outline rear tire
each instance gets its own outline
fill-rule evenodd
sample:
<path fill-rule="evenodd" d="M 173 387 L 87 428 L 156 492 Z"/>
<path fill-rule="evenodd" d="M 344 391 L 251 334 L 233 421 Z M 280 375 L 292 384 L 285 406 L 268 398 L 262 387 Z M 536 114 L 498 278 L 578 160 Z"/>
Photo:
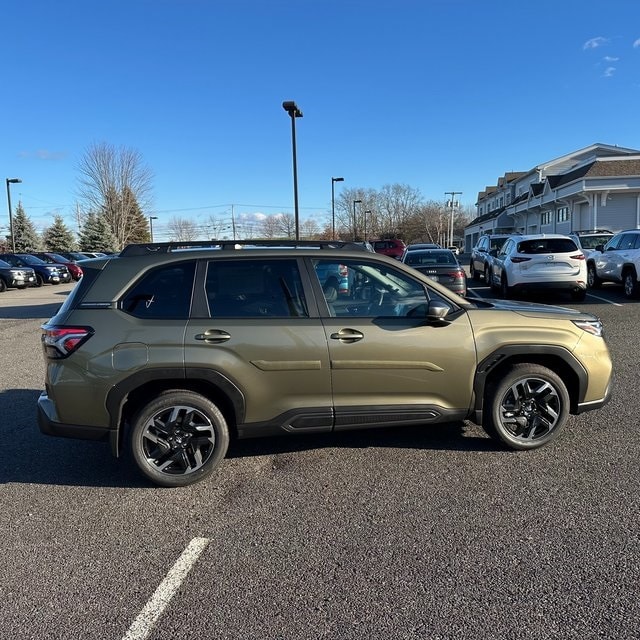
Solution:
<path fill-rule="evenodd" d="M 229 430 L 224 416 L 215 404 L 200 394 L 187 390 L 170 390 L 162 393 L 142 408 L 133 419 L 130 437 L 130 447 L 135 462 L 141 472 L 155 484 L 165 487 L 181 487 L 206 479 L 220 465 L 226 454 L 229 442 Z"/>
<path fill-rule="evenodd" d="M 572 300 L 577 301 L 584 301 L 586 296 L 586 290 L 582 289 L 578 289 L 576 290 L 572 290 L 570 294 Z"/>
<path fill-rule="evenodd" d="M 2 278 L 0 278 L 0 293 L 5 292 L 7 289 L 7 285 L 4 279 Z"/>
<path fill-rule="evenodd" d="M 490 436 L 501 441 L 512 449 L 521 450 L 535 449 L 548 443 L 557 437 L 566 422 L 569 413 L 570 401 L 567 389 L 561 378 L 553 371 L 538 364 L 520 363 L 513 366 L 502 375 L 497 376 L 485 389 L 483 427 Z"/>
<path fill-rule="evenodd" d="M 36 273 L 35 282 L 33 286 L 38 287 L 42 287 L 44 283 L 43 277 Z"/>

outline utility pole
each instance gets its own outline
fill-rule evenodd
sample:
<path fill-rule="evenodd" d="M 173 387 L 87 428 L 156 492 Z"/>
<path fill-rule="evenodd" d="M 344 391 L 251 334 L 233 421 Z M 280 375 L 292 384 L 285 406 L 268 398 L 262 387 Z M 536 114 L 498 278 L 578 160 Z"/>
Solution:
<path fill-rule="evenodd" d="M 447 203 L 450 207 L 451 211 L 450 215 L 449 234 L 449 246 L 453 246 L 454 222 L 454 211 L 457 204 L 455 200 L 455 195 L 462 195 L 462 192 L 457 192 L 454 191 L 450 192 L 445 192 L 445 196 L 450 195 L 452 199 Z"/>

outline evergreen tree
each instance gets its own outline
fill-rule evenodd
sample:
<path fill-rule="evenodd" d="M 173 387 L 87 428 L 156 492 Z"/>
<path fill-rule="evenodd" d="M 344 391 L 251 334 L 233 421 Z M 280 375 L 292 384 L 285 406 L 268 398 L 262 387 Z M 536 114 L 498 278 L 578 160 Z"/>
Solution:
<path fill-rule="evenodd" d="M 80 251 L 96 251 L 108 253 L 112 252 L 116 250 L 117 242 L 109 224 L 103 215 L 99 215 L 95 213 L 89 213 L 85 219 L 80 232 L 78 242 Z"/>
<path fill-rule="evenodd" d="M 13 218 L 13 230 L 15 241 L 15 248 L 16 252 L 28 253 L 41 250 L 42 243 L 39 235 L 33 223 L 27 215 L 23 207 L 21 202 L 18 202 Z"/>
<path fill-rule="evenodd" d="M 126 244 L 133 243 L 146 243 L 151 240 L 149 222 L 143 213 L 134 194 L 130 190 L 125 188 L 124 193 L 124 198 L 127 205 L 128 212 L 127 221 L 127 233 L 123 239 Z"/>
<path fill-rule="evenodd" d="M 70 251 L 74 249 L 75 245 L 74 234 L 65 224 L 61 216 L 56 214 L 53 224 L 43 231 L 42 237 L 46 250 L 56 253 L 64 251 Z"/>

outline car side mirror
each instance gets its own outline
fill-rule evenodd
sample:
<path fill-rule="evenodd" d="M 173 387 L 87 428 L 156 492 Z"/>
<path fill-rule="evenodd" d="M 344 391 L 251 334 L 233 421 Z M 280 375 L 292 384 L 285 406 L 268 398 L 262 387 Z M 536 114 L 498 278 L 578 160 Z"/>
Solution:
<path fill-rule="evenodd" d="M 604 253 L 604 245 L 602 244 L 598 244 L 597 246 L 596 244 L 595 250 L 602 253 L 603 251 Z"/>
<path fill-rule="evenodd" d="M 498 251 L 497 249 L 493 249 L 489 251 L 488 254 L 493 257 L 496 257 L 498 253 Z"/>
<path fill-rule="evenodd" d="M 438 300 L 434 300 L 429 302 L 426 315 L 428 320 L 431 322 L 443 322 L 450 311 L 450 307 Z"/>

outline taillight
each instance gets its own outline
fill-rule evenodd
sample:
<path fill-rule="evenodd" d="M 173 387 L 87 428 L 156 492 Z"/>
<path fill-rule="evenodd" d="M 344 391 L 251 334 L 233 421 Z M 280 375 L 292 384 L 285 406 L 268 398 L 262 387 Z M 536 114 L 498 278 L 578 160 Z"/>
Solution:
<path fill-rule="evenodd" d="M 465 276 L 463 271 L 461 270 L 458 270 L 447 273 L 449 274 L 447 275 L 453 279 L 464 279 Z"/>
<path fill-rule="evenodd" d="M 581 254 L 578 254 L 570 256 L 571 259 L 580 260 L 584 260 L 585 258 L 584 254 L 580 253 Z"/>
<path fill-rule="evenodd" d="M 94 331 L 91 327 L 81 326 L 71 327 L 67 326 L 43 325 L 41 338 L 45 353 L 49 358 L 56 359 L 65 358 L 72 354 L 78 347 L 89 339 L 93 335 Z"/>
<path fill-rule="evenodd" d="M 340 264 L 338 267 L 338 271 L 340 276 L 343 277 L 348 277 L 348 268 L 346 265 Z"/>
<path fill-rule="evenodd" d="M 510 257 L 511 262 L 516 263 L 520 263 L 531 260 L 531 258 L 527 257 L 521 257 L 513 256 L 515 257 Z"/>

